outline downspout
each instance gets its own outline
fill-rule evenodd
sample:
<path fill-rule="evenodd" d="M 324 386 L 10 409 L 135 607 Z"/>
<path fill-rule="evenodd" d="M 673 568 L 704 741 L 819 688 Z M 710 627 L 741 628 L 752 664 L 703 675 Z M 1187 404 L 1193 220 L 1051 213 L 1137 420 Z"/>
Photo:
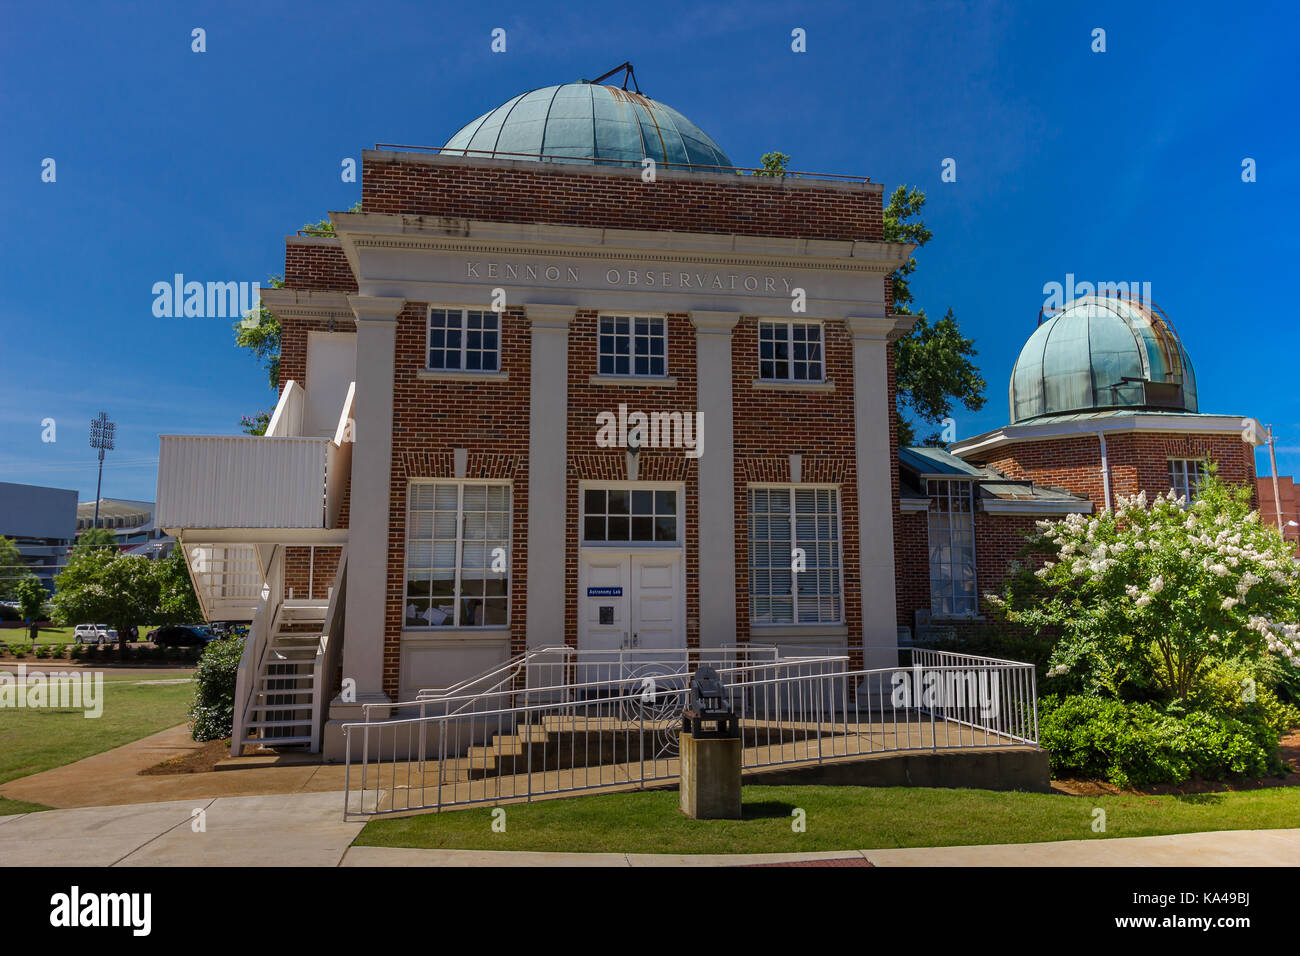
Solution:
<path fill-rule="evenodd" d="M 1105 436 L 1104 432 L 1098 431 L 1098 436 L 1100 444 L 1101 462 L 1101 472 L 1103 483 L 1104 509 L 1108 511 L 1112 510 L 1110 473 Z"/>

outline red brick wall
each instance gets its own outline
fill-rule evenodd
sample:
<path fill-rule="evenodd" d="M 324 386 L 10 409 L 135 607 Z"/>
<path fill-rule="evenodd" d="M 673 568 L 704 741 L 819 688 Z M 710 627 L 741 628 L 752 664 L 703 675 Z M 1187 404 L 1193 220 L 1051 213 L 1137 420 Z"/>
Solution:
<path fill-rule="evenodd" d="M 578 614 L 579 482 L 599 480 L 616 481 L 627 480 L 626 448 L 600 448 L 596 443 L 596 416 L 601 412 L 618 412 L 619 403 L 627 404 L 629 412 L 697 412 L 697 390 L 695 329 L 686 314 L 667 315 L 667 375 L 676 380 L 675 386 L 644 384 L 629 386 L 591 383 L 590 379 L 598 370 L 598 311 L 577 311 L 569 328 L 566 505 L 565 606 L 565 643 L 577 646 Z M 699 647 L 698 460 L 687 457 L 682 449 L 645 449 L 638 453 L 638 481 L 682 482 L 685 486 L 684 527 L 678 531 L 685 545 L 686 611 L 686 638 L 688 647 Z M 708 415 L 704 423 L 705 454 L 708 454 Z"/>
<path fill-rule="evenodd" d="M 1172 458 L 1200 459 L 1208 458 L 1218 463 L 1220 477 L 1230 482 L 1255 484 L 1254 450 L 1236 435 L 1186 435 L 1155 433 L 1133 433 L 1107 435 L 1107 454 L 1110 466 L 1112 495 L 1132 496 L 1145 489 L 1149 498 L 1169 491 L 1168 460 Z M 1017 443 L 997 449 L 984 456 L 967 456 L 973 464 L 989 464 L 1011 477 L 1030 480 L 1038 484 L 1055 486 L 1086 495 L 1100 507 L 1105 506 L 1099 442 L 1095 435 Z"/>
<path fill-rule="evenodd" d="M 316 546 L 314 550 L 307 546 L 290 546 L 285 548 L 285 579 L 284 598 L 289 598 L 291 594 L 297 600 L 314 598 L 323 600 L 327 599 L 337 571 L 341 550 L 340 546 Z"/>
<path fill-rule="evenodd" d="M 390 491 L 388 591 L 386 601 L 383 676 L 385 692 L 397 700 L 399 687 L 400 637 L 403 622 L 407 489 L 409 481 L 420 478 L 454 478 L 454 448 L 468 448 L 467 478 L 509 479 L 512 483 L 512 537 L 510 559 L 510 623 L 514 653 L 523 650 L 525 638 L 527 522 L 530 349 L 528 324 L 521 309 L 508 310 L 502 317 L 501 344 L 501 370 L 509 374 L 507 381 L 465 382 L 420 379 L 417 373 L 427 365 L 426 340 L 427 304 L 409 302 L 397 317 L 395 360 L 392 449 L 393 461 Z"/>
<path fill-rule="evenodd" d="M 838 484 L 841 514 L 842 586 L 851 660 L 861 667 L 862 610 L 855 438 L 853 345 L 851 333 L 842 321 L 824 322 L 825 377 L 834 383 L 835 391 L 755 388 L 752 383 L 758 378 L 758 318 L 745 316 L 734 327 L 732 342 L 736 607 L 737 641 L 750 641 L 749 558 L 747 483 L 791 482 L 789 455 L 801 454 L 802 483 Z"/>
<path fill-rule="evenodd" d="M 544 166 L 535 170 L 518 166 L 475 164 L 473 160 L 425 162 L 395 155 L 367 154 L 363 160 L 363 207 L 366 212 L 403 214 L 513 222 L 568 224 L 581 226 L 826 239 L 883 239 L 882 194 L 878 185 L 849 186 L 809 180 L 777 180 L 738 176 L 721 182 L 715 177 L 661 177 L 655 184 L 611 170 L 576 173 Z"/>
<path fill-rule="evenodd" d="M 286 288 L 320 291 L 338 291 L 355 293 L 359 290 L 355 277 L 337 238 L 321 237 L 291 237 L 286 240 L 285 269 L 284 279 Z"/>

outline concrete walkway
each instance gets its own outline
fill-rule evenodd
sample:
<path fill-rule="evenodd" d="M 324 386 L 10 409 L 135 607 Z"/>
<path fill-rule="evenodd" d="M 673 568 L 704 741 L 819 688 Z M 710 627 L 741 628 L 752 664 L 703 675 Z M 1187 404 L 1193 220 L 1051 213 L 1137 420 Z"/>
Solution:
<path fill-rule="evenodd" d="M 841 851 L 798 854 L 678 855 L 602 853 L 551 853 L 350 847 L 364 824 L 342 822 L 343 792 L 324 792 L 182 800 L 122 806 L 76 808 L 0 817 L 0 866 L 157 866 L 180 865 L 225 866 L 361 866 L 446 867 L 485 866 L 607 866 L 630 867 L 788 865 L 963 866 L 1293 866 L 1300 862 L 1300 829 L 1225 831 L 1154 837 L 1083 840 L 1019 845 Z"/>
<path fill-rule="evenodd" d="M 250 761 L 246 767 L 188 774 L 144 775 L 140 773 L 166 760 L 191 754 L 196 746 L 186 725 L 180 725 L 113 749 L 51 770 L 26 776 L 0 785 L 0 796 L 56 808 L 97 807 L 240 796 L 343 791 L 346 768 L 342 765 L 287 761 L 282 766 Z"/>

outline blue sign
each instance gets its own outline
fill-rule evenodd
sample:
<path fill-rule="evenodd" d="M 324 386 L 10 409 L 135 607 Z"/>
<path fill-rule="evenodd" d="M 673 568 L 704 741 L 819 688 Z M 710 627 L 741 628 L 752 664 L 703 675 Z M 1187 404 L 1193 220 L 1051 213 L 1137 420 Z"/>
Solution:
<path fill-rule="evenodd" d="M 624 588 L 620 587 L 606 586 L 608 587 L 587 587 L 587 597 L 622 597 Z"/>

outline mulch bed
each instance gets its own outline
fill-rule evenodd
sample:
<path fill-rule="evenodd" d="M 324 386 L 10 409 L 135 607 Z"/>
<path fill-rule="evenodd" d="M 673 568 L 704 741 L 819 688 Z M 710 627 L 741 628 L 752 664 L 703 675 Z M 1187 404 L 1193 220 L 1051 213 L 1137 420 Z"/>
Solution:
<path fill-rule="evenodd" d="M 195 745 L 195 749 L 181 756 L 171 758 L 139 772 L 139 775 L 165 775 L 198 773 L 212 771 L 216 764 L 230 755 L 230 740 L 215 740 Z"/>

